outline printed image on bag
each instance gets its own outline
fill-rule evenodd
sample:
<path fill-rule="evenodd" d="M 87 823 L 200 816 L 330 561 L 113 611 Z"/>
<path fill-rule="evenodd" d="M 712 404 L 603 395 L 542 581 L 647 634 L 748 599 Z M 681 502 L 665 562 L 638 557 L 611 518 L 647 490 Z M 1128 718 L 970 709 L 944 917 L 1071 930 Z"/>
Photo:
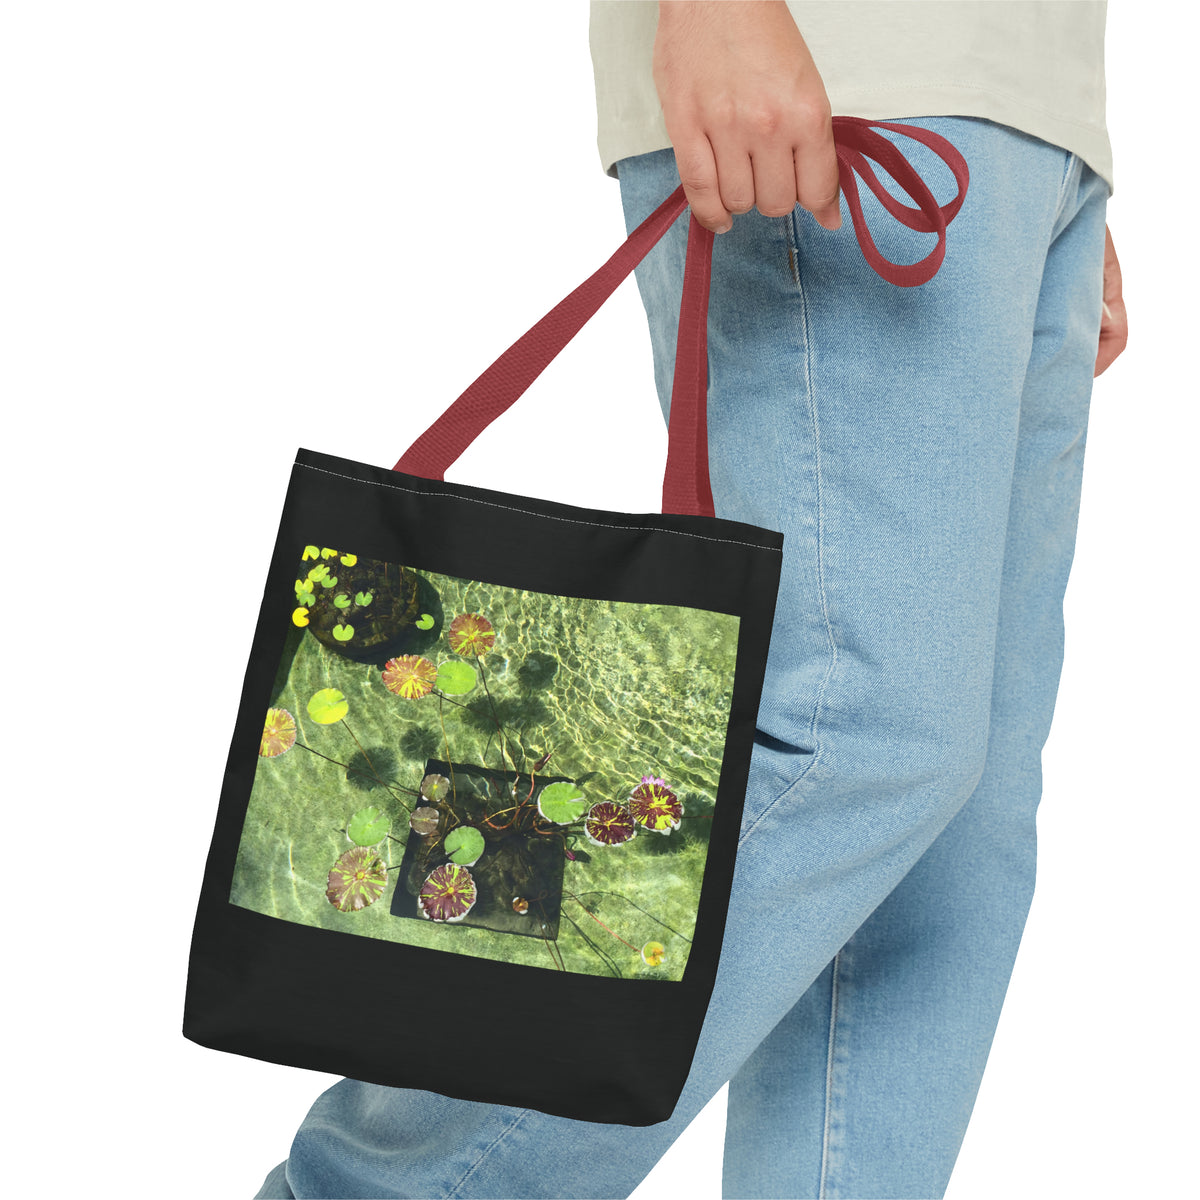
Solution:
<path fill-rule="evenodd" d="M 660 981 L 681 980 L 692 942 L 730 713 L 739 624 L 738 616 L 681 607 L 553 596 L 467 580 L 309 544 L 298 557 L 292 622 L 265 722 L 230 895 L 231 903 L 277 918 L 361 936 L 558 970 Z"/>

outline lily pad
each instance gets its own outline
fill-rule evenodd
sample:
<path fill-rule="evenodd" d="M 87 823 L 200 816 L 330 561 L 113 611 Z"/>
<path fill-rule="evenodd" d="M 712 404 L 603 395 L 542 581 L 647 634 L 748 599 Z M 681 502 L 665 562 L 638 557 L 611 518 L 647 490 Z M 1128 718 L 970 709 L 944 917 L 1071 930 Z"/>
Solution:
<path fill-rule="evenodd" d="M 377 807 L 371 806 L 359 810 L 352 815 L 346 833 L 357 846 L 375 846 L 386 837 L 390 828 L 390 819 Z"/>
<path fill-rule="evenodd" d="M 297 734 L 295 721 L 291 713 L 281 708 L 270 708 L 267 713 L 259 751 L 260 756 L 266 758 L 274 758 L 284 753 L 294 745 Z"/>
<path fill-rule="evenodd" d="M 423 630 L 431 629 L 435 623 L 434 617 L 431 614 L 423 613 L 415 623 L 417 628 Z"/>
<path fill-rule="evenodd" d="M 480 858 L 485 848 L 485 841 L 480 831 L 475 826 L 463 825 L 452 830 L 445 838 L 444 847 L 452 862 L 465 866 L 470 866 Z"/>
<path fill-rule="evenodd" d="M 435 922 L 450 923 L 461 921 L 474 905 L 478 894 L 474 878 L 466 867 L 453 863 L 447 863 L 435 869 L 425 880 L 418 897 L 418 906 L 423 916 Z"/>
<path fill-rule="evenodd" d="M 481 614 L 473 613 L 464 613 L 456 616 L 451 623 L 448 633 L 449 644 L 452 651 L 458 655 L 480 657 L 494 646 L 496 637 L 493 626 L 489 620 Z"/>
<path fill-rule="evenodd" d="M 575 784 L 568 781 L 563 781 L 548 785 L 540 793 L 538 799 L 539 812 L 547 820 L 557 824 L 569 824 L 579 819 L 588 806 L 587 801 L 583 799 L 583 793 Z"/>
<path fill-rule="evenodd" d="M 637 831 L 637 825 L 631 812 L 629 806 L 611 801 L 604 801 L 593 804 L 589 811 L 584 826 L 584 832 L 590 842 L 600 846 L 610 846 L 623 844 L 633 838 Z"/>
<path fill-rule="evenodd" d="M 339 857 L 329 873 L 326 896 L 334 907 L 343 912 L 358 911 L 372 904 L 382 895 L 387 883 L 387 869 L 377 852 L 373 848 L 356 846 Z"/>
<path fill-rule="evenodd" d="M 418 699 L 431 693 L 438 671 L 434 663 L 428 659 L 417 655 L 404 655 L 388 660 L 384 667 L 382 676 L 385 686 L 393 693 L 407 699 Z"/>
<path fill-rule="evenodd" d="M 414 810 L 410 817 L 410 827 L 413 832 L 421 836 L 431 836 L 437 832 L 439 821 L 439 814 L 436 809 L 428 807 L 421 807 Z"/>
<path fill-rule="evenodd" d="M 463 695 L 473 690 L 477 682 L 477 676 L 474 669 L 466 662 L 454 660 L 446 660 L 437 667 L 436 682 L 437 689 L 447 695 Z"/>
<path fill-rule="evenodd" d="M 431 773 L 424 777 L 419 788 L 420 794 L 425 798 L 435 802 L 444 799 L 450 792 L 450 780 L 444 775 Z"/>
<path fill-rule="evenodd" d="M 653 831 L 668 834 L 674 829 L 679 827 L 684 807 L 676 794 L 662 778 L 643 776 L 640 784 L 630 795 L 629 806 L 635 820 L 642 826 Z"/>
<path fill-rule="evenodd" d="M 336 723 L 347 715 L 349 706 L 342 692 L 332 688 L 318 690 L 307 703 L 307 710 L 310 717 L 315 723 L 326 725 Z"/>
<path fill-rule="evenodd" d="M 332 636 L 338 641 L 347 642 L 353 637 L 354 631 L 354 626 L 347 624 L 334 626 L 331 630 Z"/>
<path fill-rule="evenodd" d="M 655 941 L 649 941 L 641 948 L 641 957 L 646 964 L 652 966 L 657 966 L 661 965 L 665 956 L 665 948 L 662 943 Z"/>

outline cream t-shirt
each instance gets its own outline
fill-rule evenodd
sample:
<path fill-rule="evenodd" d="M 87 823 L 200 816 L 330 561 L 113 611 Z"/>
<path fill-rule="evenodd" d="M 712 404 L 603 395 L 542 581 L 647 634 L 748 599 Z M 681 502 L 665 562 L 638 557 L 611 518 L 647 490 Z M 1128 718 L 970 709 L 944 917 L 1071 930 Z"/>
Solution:
<path fill-rule="evenodd" d="M 883 119 L 941 115 L 976 116 L 1007 125 L 1079 155 L 1113 189 L 1112 155 L 1105 120 L 1104 36 L 1106 0 L 791 0 L 787 4 L 821 74 L 834 114 Z M 594 69 L 598 122 L 598 147 L 604 171 L 612 177 L 619 159 L 671 146 L 652 75 L 652 53 L 657 24 L 658 0 L 591 0 L 589 40 Z"/>

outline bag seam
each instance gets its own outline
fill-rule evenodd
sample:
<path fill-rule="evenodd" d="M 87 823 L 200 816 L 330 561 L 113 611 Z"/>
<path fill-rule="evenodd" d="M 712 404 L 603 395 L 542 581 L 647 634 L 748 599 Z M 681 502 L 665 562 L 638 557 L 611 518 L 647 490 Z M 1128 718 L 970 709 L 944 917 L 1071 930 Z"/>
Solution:
<path fill-rule="evenodd" d="M 721 544 L 746 546 L 752 549 L 782 553 L 782 547 L 766 546 L 729 538 L 723 538 L 660 527 L 655 525 L 635 526 L 584 520 L 539 512 L 471 497 L 461 496 L 449 493 L 436 493 L 392 483 L 363 479 L 311 465 L 297 460 L 294 465 L 371 487 L 382 487 L 434 499 L 448 499 L 491 507 L 544 519 L 597 528 L 607 528 L 629 532 L 649 531 Z"/>

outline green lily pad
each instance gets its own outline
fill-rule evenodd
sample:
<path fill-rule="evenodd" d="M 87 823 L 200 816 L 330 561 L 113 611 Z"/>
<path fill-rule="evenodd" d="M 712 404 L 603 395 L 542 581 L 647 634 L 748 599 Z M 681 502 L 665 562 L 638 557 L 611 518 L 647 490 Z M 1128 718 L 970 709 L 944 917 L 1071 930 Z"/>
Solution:
<path fill-rule="evenodd" d="M 335 587 L 337 584 L 338 580 L 336 576 L 327 576 L 320 579 L 320 583 L 323 588 L 329 589 Z"/>
<path fill-rule="evenodd" d="M 307 709 L 310 718 L 317 723 L 326 725 L 335 723 L 346 716 L 349 706 L 342 692 L 336 689 L 328 688 L 317 691 L 308 702 Z"/>
<path fill-rule="evenodd" d="M 579 819 L 588 807 L 588 803 L 583 797 L 583 793 L 575 784 L 568 781 L 563 781 L 546 786 L 539 795 L 538 802 L 539 811 L 546 820 L 559 824 L 569 824 Z"/>
<path fill-rule="evenodd" d="M 422 614 L 415 623 L 416 627 L 422 630 L 427 630 L 433 627 L 435 622 L 432 614 Z"/>
<path fill-rule="evenodd" d="M 354 634 L 354 626 L 347 624 L 345 625 L 339 625 L 332 628 L 331 633 L 336 640 L 344 642 L 350 640 Z"/>
<path fill-rule="evenodd" d="M 472 826 L 459 826 L 447 835 L 444 842 L 445 851 L 453 862 L 463 866 L 468 866 L 478 860 L 485 850 L 485 841 L 479 830 Z"/>
<path fill-rule="evenodd" d="M 355 603 L 361 607 L 368 606 L 372 601 L 373 597 L 373 593 L 369 591 L 363 592 L 359 591 L 355 596 Z"/>
<path fill-rule="evenodd" d="M 435 685 L 437 689 L 447 695 L 463 695 L 473 690 L 477 682 L 476 672 L 467 662 L 459 660 L 448 660 L 439 665 Z"/>
<path fill-rule="evenodd" d="M 336 608 L 343 609 L 349 608 L 351 604 L 351 600 L 349 596 L 343 593 L 339 593 L 333 598 L 333 603 Z"/>
<path fill-rule="evenodd" d="M 390 820 L 378 807 L 372 806 L 357 811 L 352 816 L 347 828 L 348 837 L 358 846 L 372 846 L 382 841 L 390 830 Z"/>

